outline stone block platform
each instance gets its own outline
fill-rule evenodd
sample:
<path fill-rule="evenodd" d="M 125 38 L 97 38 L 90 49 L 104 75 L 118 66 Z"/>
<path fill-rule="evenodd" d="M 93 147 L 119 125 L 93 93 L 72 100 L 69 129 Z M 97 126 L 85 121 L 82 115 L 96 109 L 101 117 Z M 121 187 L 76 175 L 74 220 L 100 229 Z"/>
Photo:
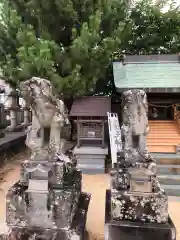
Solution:
<path fill-rule="evenodd" d="M 78 208 L 73 219 L 71 228 L 53 229 L 49 229 L 31 228 L 24 227 L 20 228 L 14 227 L 10 232 L 6 234 L 0 235 L 0 239 L 5 240 L 15 240 L 13 239 L 20 240 L 34 239 L 49 240 L 60 240 L 58 239 L 65 240 L 75 240 L 73 239 L 80 240 L 84 240 L 85 230 L 86 221 L 88 208 L 91 195 L 86 193 L 82 192 L 80 197 L 79 200 Z"/>
<path fill-rule="evenodd" d="M 4 149 L 9 147 L 9 146 L 14 144 L 18 142 L 17 141 L 23 140 L 24 141 L 26 137 L 26 132 L 24 131 L 20 131 L 22 132 L 9 132 L 4 134 L 6 135 L 2 138 L 0 138 L 0 149 Z"/>
<path fill-rule="evenodd" d="M 73 151 L 74 153 L 77 157 L 77 168 L 81 170 L 83 174 L 98 174 L 105 173 L 105 160 L 106 156 L 108 153 L 108 148 L 106 147 L 104 148 L 96 146 L 82 146 L 79 148 L 76 146 Z"/>
<path fill-rule="evenodd" d="M 4 134 L 6 135 L 2 138 L 0 138 L 0 154 L 1 158 L 0 165 L 3 165 L 3 160 L 4 162 L 3 155 L 9 156 L 12 153 L 17 153 L 22 150 L 23 147 L 25 147 L 26 132 L 24 131 L 20 131 L 22 132 L 9 132 Z"/>
<path fill-rule="evenodd" d="M 172 240 L 176 240 L 176 230 L 174 225 L 170 217 L 169 218 L 168 223 L 163 224 L 155 223 L 131 222 L 133 221 L 117 221 L 111 220 L 111 215 L 110 190 L 106 191 L 105 213 L 105 240 L 120 240 L 118 239 L 125 240 L 144 240 L 142 239 L 150 240 L 155 239 Z"/>

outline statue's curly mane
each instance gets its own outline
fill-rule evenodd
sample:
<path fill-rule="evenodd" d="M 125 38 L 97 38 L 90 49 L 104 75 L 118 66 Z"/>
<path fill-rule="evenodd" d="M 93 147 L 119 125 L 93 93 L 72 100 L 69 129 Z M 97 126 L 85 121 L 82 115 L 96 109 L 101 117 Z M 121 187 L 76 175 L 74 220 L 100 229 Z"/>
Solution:
<path fill-rule="evenodd" d="M 52 85 L 50 81 L 45 79 L 36 77 L 32 77 L 24 82 L 20 83 L 20 89 L 22 94 L 24 98 L 30 105 L 33 110 L 35 110 L 35 114 L 39 119 L 38 114 L 44 113 L 47 117 L 49 112 L 49 117 L 50 115 L 50 111 L 52 112 L 53 110 L 54 114 L 60 114 L 66 121 L 68 112 L 65 106 L 63 101 L 60 100 L 57 96 L 55 88 Z"/>
<path fill-rule="evenodd" d="M 45 79 L 36 77 L 32 77 L 24 82 L 20 83 L 20 89 L 24 98 L 31 101 L 31 103 L 36 99 L 42 96 L 46 98 L 46 101 L 55 103 L 57 98 L 55 89 L 52 85 L 51 82 Z"/>

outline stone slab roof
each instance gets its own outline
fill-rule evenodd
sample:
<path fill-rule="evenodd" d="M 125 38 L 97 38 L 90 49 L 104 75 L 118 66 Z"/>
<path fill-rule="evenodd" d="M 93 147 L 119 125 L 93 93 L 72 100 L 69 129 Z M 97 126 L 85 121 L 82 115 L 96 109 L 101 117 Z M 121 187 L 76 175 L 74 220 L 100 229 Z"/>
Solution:
<path fill-rule="evenodd" d="M 126 56 L 124 62 L 114 62 L 113 67 L 114 81 L 117 91 L 120 92 L 130 89 L 136 88 L 137 89 L 142 89 L 147 92 L 180 92 L 180 64 L 178 55 L 148 55 L 150 56 L 142 55 L 137 56 Z"/>
<path fill-rule="evenodd" d="M 86 96 L 75 99 L 74 101 L 71 108 L 70 115 L 72 117 L 107 117 L 107 112 L 110 112 L 111 110 L 111 99 L 110 97 L 100 96 Z"/>

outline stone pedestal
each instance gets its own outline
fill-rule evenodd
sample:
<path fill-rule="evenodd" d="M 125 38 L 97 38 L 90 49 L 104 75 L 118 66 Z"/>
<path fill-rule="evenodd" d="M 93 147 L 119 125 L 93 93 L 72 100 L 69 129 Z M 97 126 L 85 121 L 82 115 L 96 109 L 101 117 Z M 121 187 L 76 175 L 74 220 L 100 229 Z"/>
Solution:
<path fill-rule="evenodd" d="M 53 161 L 49 162 L 47 161 L 36 162 L 29 160 L 22 163 L 21 170 L 21 180 L 13 185 L 8 191 L 6 199 L 6 222 L 11 231 L 7 239 L 10 240 L 17 239 L 15 240 L 29 239 L 33 239 L 50 240 L 54 239 L 55 240 L 63 239 L 68 240 L 73 239 L 82 240 L 85 230 L 86 216 L 90 199 L 90 195 L 86 193 L 81 193 L 81 172 L 74 167 L 68 169 L 64 162 L 58 161 Z M 48 181 L 44 178 L 48 177 Z"/>
<path fill-rule="evenodd" d="M 70 228 L 57 228 L 55 227 L 50 229 L 46 228 L 42 229 L 42 228 L 26 226 L 20 228 L 16 227 L 12 227 L 12 229 L 10 233 L 5 236 L 4 234 L 3 239 L 10 240 L 16 239 L 17 240 L 26 240 L 32 238 L 32 239 L 51 240 L 60 240 L 58 239 L 65 240 L 75 240 L 73 239 L 80 240 L 84 240 L 85 228 L 87 215 L 88 207 L 90 199 L 90 195 L 82 192 L 78 201 L 78 206 L 75 212 Z"/>
<path fill-rule="evenodd" d="M 129 172 L 134 173 L 135 171 L 135 175 L 128 175 L 127 169 L 123 172 L 122 167 L 113 177 L 111 184 L 111 218 L 114 220 L 124 220 L 141 222 L 145 222 L 154 223 L 152 222 L 161 223 L 166 223 L 168 218 L 168 196 L 160 186 L 155 176 L 152 176 L 150 180 L 146 182 L 149 179 L 144 178 L 148 176 L 145 175 L 147 169 L 143 168 L 138 169 L 134 168 L 129 168 Z"/>
<path fill-rule="evenodd" d="M 160 185 L 157 179 L 156 172 L 156 165 L 155 161 L 149 153 L 147 149 L 147 144 L 146 137 L 149 130 L 147 113 L 148 109 L 147 97 L 144 91 L 135 89 L 124 92 L 122 96 L 123 112 L 123 124 L 118 134 L 119 138 L 118 141 L 113 141 L 117 146 L 114 147 L 114 158 L 113 165 L 114 169 L 111 174 L 111 189 L 106 192 L 106 211 L 105 224 L 106 228 L 105 239 L 118 240 L 143 240 L 145 239 L 150 240 L 155 239 L 172 240 L 176 240 L 176 230 L 168 214 L 168 197 L 164 190 Z M 123 144 L 121 143 L 121 139 L 123 140 Z M 122 132 L 122 139 L 120 135 Z"/>
<path fill-rule="evenodd" d="M 52 228 L 69 228 L 76 211 L 81 191 L 81 172 L 75 168 L 68 169 L 64 162 L 58 161 L 51 161 L 37 162 L 29 160 L 22 163 L 21 170 L 21 180 L 12 186 L 9 190 L 6 198 L 7 200 L 7 206 L 6 204 L 7 212 L 6 221 L 8 225 L 12 227 L 15 225 L 18 227 L 29 227 Z"/>
<path fill-rule="evenodd" d="M 168 222 L 163 224 L 161 223 L 146 223 L 138 221 L 131 221 L 121 220 L 115 221 L 117 220 L 112 220 L 111 215 L 111 191 L 107 189 L 106 193 L 105 212 L 105 240 L 120 240 L 118 239 L 125 240 L 145 240 L 143 239 L 150 240 L 155 239 L 172 240 L 176 240 L 176 230 L 174 225 L 169 215 L 168 220 Z"/>
<path fill-rule="evenodd" d="M 74 149 L 73 153 L 76 155 L 77 159 L 77 167 L 81 170 L 83 174 L 101 174 L 105 173 L 105 160 L 106 156 L 108 153 L 108 149 L 106 146 L 105 148 L 94 146 L 82 146 L 79 148 L 76 146 Z"/>

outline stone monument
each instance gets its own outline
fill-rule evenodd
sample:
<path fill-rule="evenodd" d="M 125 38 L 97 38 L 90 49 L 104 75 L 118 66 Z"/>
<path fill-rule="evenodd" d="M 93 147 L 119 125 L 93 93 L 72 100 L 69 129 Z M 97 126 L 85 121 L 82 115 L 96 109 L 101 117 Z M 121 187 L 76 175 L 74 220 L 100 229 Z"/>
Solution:
<path fill-rule="evenodd" d="M 81 192 L 81 173 L 76 167 L 76 160 L 74 156 L 70 156 L 65 150 L 66 140 L 62 138 L 63 128 L 69 124 L 68 115 L 65 107 L 63 101 L 59 100 L 56 95 L 53 87 L 49 81 L 41 78 L 34 77 L 20 84 L 20 89 L 25 101 L 30 104 L 33 113 L 32 120 L 32 126 L 28 128 L 26 144 L 32 151 L 30 159 L 23 162 L 21 168 L 21 179 L 10 188 L 7 195 L 7 200 L 6 221 L 10 231 L 8 239 L 15 239 L 19 240 L 24 239 L 40 239 L 44 240 L 75 239 L 83 239 L 85 228 L 86 217 L 90 196 L 89 194 Z"/>
<path fill-rule="evenodd" d="M 176 230 L 168 214 L 168 196 L 161 187 L 156 177 L 156 165 L 155 161 L 147 151 L 146 136 L 148 133 L 148 120 L 147 113 L 148 109 L 147 98 L 145 92 L 141 90 L 130 90 L 123 93 L 122 103 L 123 115 L 123 123 L 120 134 L 122 135 L 117 143 L 117 160 L 111 173 L 112 178 L 111 185 L 111 189 L 106 192 L 106 211 L 105 224 L 106 228 L 105 239 L 117 240 L 120 239 L 131 239 L 136 240 L 145 239 L 150 240 L 155 239 L 174 240 L 176 237 Z M 120 143 L 123 147 L 118 147 Z"/>

